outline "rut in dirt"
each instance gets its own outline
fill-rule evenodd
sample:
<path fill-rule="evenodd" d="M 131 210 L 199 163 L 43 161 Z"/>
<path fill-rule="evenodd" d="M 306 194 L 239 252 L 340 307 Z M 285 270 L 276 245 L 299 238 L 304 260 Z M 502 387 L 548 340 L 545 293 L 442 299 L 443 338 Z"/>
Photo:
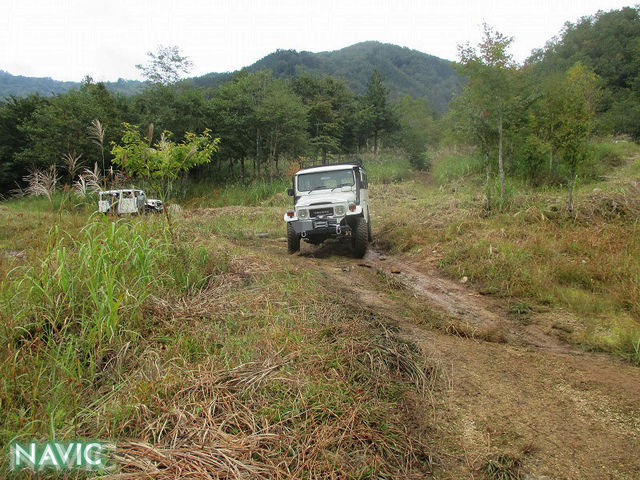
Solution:
<path fill-rule="evenodd" d="M 440 376 L 439 385 L 427 396 L 410 399 L 406 407 L 432 442 L 438 445 L 442 471 L 446 478 L 475 478 L 488 461 L 513 461 L 517 472 L 536 478 L 600 479 L 605 478 L 637 480 L 640 476 L 640 457 L 632 453 L 640 450 L 640 369 L 610 355 L 581 352 L 551 335 L 536 334 L 522 326 L 513 325 L 506 315 L 506 309 L 495 300 L 481 296 L 467 287 L 437 275 L 430 275 L 397 258 L 371 250 L 365 259 L 353 259 L 346 247 L 330 244 L 320 247 L 308 248 L 292 260 L 324 272 L 336 292 L 357 300 L 361 307 L 388 319 L 399 327 L 400 335 L 418 347 L 427 361 L 433 363 Z M 507 342 L 502 343 L 458 335 L 428 327 L 429 318 L 422 320 L 405 315 L 407 302 L 432 303 L 452 318 L 477 326 L 503 328 Z M 389 287 L 386 276 L 403 285 L 400 295 L 387 295 Z"/>
<path fill-rule="evenodd" d="M 327 242 L 319 247 L 307 246 L 298 256 L 307 259 L 323 259 L 315 268 L 329 268 L 336 263 L 349 265 L 349 268 L 371 268 L 390 278 L 417 296 L 424 299 L 444 312 L 449 318 L 448 328 L 453 333 L 465 336 L 482 338 L 496 342 L 502 342 L 560 353 L 584 355 L 585 351 L 573 346 L 557 336 L 554 331 L 532 322 L 525 324 L 512 318 L 505 306 L 498 301 L 481 294 L 469 287 L 444 277 L 435 270 L 424 271 L 422 265 L 418 266 L 374 248 L 369 248 L 363 259 L 354 258 L 347 245 L 336 242 Z"/>

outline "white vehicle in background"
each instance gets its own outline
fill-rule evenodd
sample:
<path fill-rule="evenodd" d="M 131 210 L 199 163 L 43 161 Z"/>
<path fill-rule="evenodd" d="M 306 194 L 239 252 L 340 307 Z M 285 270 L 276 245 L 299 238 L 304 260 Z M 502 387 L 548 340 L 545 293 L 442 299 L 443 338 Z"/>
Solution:
<path fill-rule="evenodd" d="M 161 200 L 157 199 L 147 199 L 146 204 L 146 211 L 148 212 L 155 213 L 159 213 L 163 212 L 163 204 Z"/>
<path fill-rule="evenodd" d="M 350 162 L 337 164 L 316 166 L 301 169 L 293 176 L 293 188 L 288 189 L 288 194 L 294 197 L 294 208 L 287 211 L 284 216 L 287 227 L 288 253 L 296 253 L 300 248 L 300 242 L 303 238 L 308 243 L 317 245 L 329 238 L 336 238 L 340 240 L 350 240 L 355 253 L 359 258 L 365 255 L 368 244 L 371 240 L 371 231 L 367 176 L 360 162 Z"/>
<path fill-rule="evenodd" d="M 102 213 L 110 213 L 119 215 L 126 214 L 139 214 L 148 211 L 162 211 L 162 201 L 154 199 L 147 199 L 145 192 L 139 189 L 119 189 L 99 192 L 98 210 Z"/>

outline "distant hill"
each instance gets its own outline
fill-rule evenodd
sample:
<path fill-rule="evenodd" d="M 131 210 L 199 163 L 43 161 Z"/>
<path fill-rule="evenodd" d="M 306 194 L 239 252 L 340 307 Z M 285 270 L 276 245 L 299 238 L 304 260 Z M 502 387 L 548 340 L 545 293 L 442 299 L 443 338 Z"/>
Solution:
<path fill-rule="evenodd" d="M 356 93 L 364 93 L 373 69 L 377 68 L 383 76 L 392 96 L 396 98 L 407 95 L 427 98 L 432 106 L 439 111 L 444 111 L 453 93 L 460 89 L 460 78 L 449 61 L 404 47 L 372 41 L 359 43 L 336 51 L 314 53 L 305 51 L 279 50 L 245 68 L 252 73 L 264 69 L 271 70 L 276 77 L 283 78 L 293 77 L 303 72 L 320 75 L 327 74 L 343 78 Z M 32 93 L 47 95 L 62 93 L 80 85 L 78 82 L 62 82 L 47 78 L 16 76 L 0 70 L 0 99 L 9 95 L 23 96 Z M 232 78 L 233 73 L 211 73 L 185 80 L 184 84 L 205 87 L 217 86 Z M 120 79 L 116 82 L 106 82 L 107 87 L 112 91 L 127 94 L 135 93 L 143 87 L 143 82 Z"/>
<path fill-rule="evenodd" d="M 30 77 L 17 75 L 13 75 L 0 69 L 0 99 L 12 95 L 20 97 L 35 93 L 45 96 L 49 96 L 67 92 L 72 88 L 80 86 L 80 82 L 60 81 L 47 77 Z M 116 93 L 131 94 L 138 92 L 142 89 L 144 82 L 133 80 L 128 80 L 120 79 L 115 82 L 104 82 L 108 89 Z"/>
<path fill-rule="evenodd" d="M 460 89 L 460 78 L 450 62 L 443 59 L 404 47 L 372 41 L 359 43 L 336 51 L 314 53 L 305 51 L 279 50 L 245 68 L 251 72 L 264 69 L 271 70 L 276 77 L 283 78 L 295 76 L 303 72 L 320 75 L 327 74 L 343 78 L 356 93 L 364 93 L 367 83 L 374 68 L 378 69 L 383 76 L 392 96 L 396 98 L 407 95 L 427 98 L 433 107 L 441 111 L 445 110 L 452 94 Z M 231 73 L 211 73 L 190 79 L 193 84 L 200 86 L 217 86 L 232 77 Z"/>

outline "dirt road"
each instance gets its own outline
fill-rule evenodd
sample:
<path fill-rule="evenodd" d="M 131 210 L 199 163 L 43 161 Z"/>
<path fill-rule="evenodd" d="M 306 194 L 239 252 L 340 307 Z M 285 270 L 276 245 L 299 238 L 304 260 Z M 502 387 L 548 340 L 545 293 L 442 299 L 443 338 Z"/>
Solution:
<path fill-rule="evenodd" d="M 435 271 L 421 270 L 420 266 L 372 251 L 364 260 L 353 259 L 344 248 L 333 243 L 321 247 L 303 246 L 302 254 L 291 257 L 293 261 L 322 270 L 335 288 L 356 298 L 362 305 L 387 318 L 398 326 L 403 337 L 417 345 L 437 373 L 436 386 L 429 392 L 407 398 L 404 405 L 416 425 L 433 444 L 438 458 L 437 478 L 485 478 L 491 468 L 496 478 L 559 479 L 640 479 L 640 369 L 610 355 L 588 353 L 566 343 L 552 330 L 535 322 L 522 322 L 509 316 L 508 309 L 497 300 L 479 294 L 467 286 L 442 277 Z M 267 248 L 284 250 L 284 245 L 272 243 Z"/>

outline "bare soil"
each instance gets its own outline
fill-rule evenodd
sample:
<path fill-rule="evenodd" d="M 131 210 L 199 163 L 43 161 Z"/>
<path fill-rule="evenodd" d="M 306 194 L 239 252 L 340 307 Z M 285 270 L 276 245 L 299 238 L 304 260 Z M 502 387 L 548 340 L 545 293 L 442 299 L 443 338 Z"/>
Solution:
<path fill-rule="evenodd" d="M 303 245 L 302 254 L 293 256 L 292 260 L 323 271 L 334 288 L 357 299 L 362 306 L 388 318 L 398 325 L 404 338 L 416 344 L 438 373 L 437 385 L 427 394 L 408 397 L 404 403 L 415 425 L 435 447 L 438 463 L 436 478 L 486 478 L 485 466 L 492 460 L 514 476 L 493 478 L 564 479 L 640 479 L 640 368 L 610 355 L 585 352 L 563 340 L 561 333 L 544 322 L 517 320 L 501 300 L 482 295 L 464 284 L 445 278 L 426 263 L 417 264 L 371 250 L 364 260 L 352 258 L 345 246 L 329 242 L 319 247 Z M 283 244 L 268 242 L 265 248 L 286 254 Z"/>

